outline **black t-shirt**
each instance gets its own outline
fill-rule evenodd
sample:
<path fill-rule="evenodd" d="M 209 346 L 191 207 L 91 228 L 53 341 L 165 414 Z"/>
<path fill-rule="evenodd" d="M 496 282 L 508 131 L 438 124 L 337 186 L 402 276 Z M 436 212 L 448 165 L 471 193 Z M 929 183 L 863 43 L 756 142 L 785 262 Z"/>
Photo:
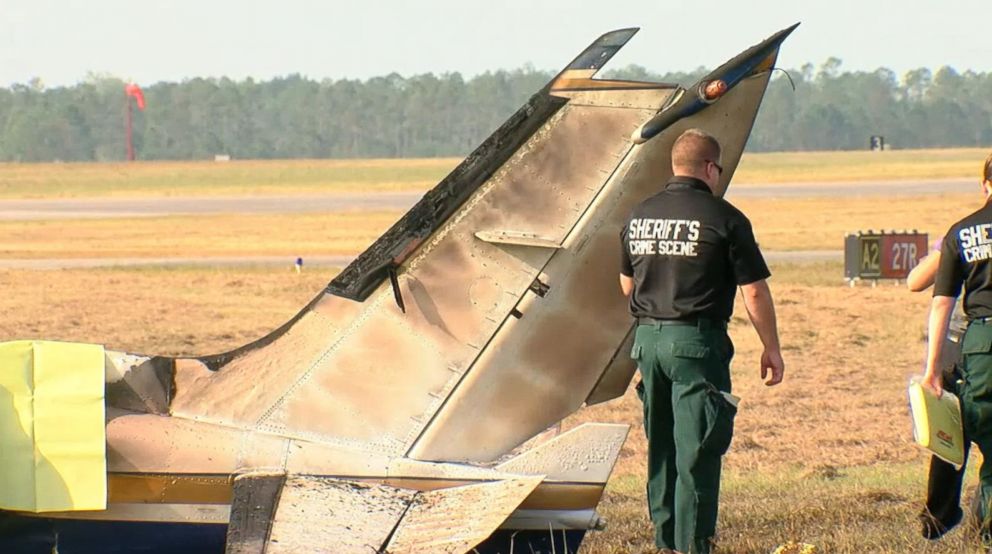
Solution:
<path fill-rule="evenodd" d="M 647 199 L 635 208 L 621 235 L 622 247 L 622 274 L 634 278 L 634 289 L 629 303 L 632 316 L 662 319 L 686 319 L 700 317 L 726 321 L 731 317 L 736 287 L 769 277 L 770 273 L 755 241 L 749 220 L 737 209 L 725 200 L 715 197 L 705 183 L 695 178 L 676 176 L 667 184 L 665 190 Z"/>
<path fill-rule="evenodd" d="M 934 296 L 958 297 L 963 284 L 965 290 L 964 307 L 968 319 L 992 317 L 992 204 L 987 203 L 984 207 L 954 224 L 946 234 L 942 243 L 940 264 L 935 278 Z"/>

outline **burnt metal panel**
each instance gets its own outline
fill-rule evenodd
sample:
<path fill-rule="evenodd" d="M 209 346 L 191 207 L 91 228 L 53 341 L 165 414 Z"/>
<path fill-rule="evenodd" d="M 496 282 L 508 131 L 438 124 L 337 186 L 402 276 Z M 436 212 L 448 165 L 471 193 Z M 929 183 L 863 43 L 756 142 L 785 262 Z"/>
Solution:
<path fill-rule="evenodd" d="M 555 250 L 511 245 L 494 245 L 475 238 L 479 229 L 511 229 L 560 243 L 575 225 L 631 146 L 625 136 L 655 111 L 567 106 L 557 112 L 472 198 L 405 262 L 397 281 L 406 302 L 406 314 L 399 313 L 391 290 L 383 284 L 364 304 L 347 303 L 361 309 L 362 313 L 347 330 L 335 335 L 333 342 L 261 418 L 242 418 L 271 433 L 290 433 L 301 438 L 388 455 L 398 453 L 410 446 L 461 379 L 465 371 L 530 285 Z M 369 356 L 374 351 L 388 352 L 388 356 Z M 582 395 L 583 400 L 594 385 L 592 381 Z M 388 405 L 377 401 L 389 397 Z"/>
<path fill-rule="evenodd" d="M 314 305 L 320 301 L 323 295 L 323 291 L 318 294 L 302 309 L 291 319 L 266 335 L 252 342 L 227 352 L 217 354 L 198 357 L 193 359 L 203 364 L 212 371 L 216 371 L 237 357 L 247 352 L 266 346 L 282 336 L 310 311 Z"/>
<path fill-rule="evenodd" d="M 256 341 L 227 352 L 194 358 L 214 372 L 241 355 L 269 344 L 282 336 L 319 302 L 323 292 L 362 302 L 388 277 L 391 269 L 395 269 L 435 231 L 539 129 L 563 106 L 568 103 L 568 99 L 550 95 L 556 77 L 507 120 L 457 167 L 419 201 L 398 221 L 331 281 L 325 289 L 289 321 Z M 634 28 L 615 31 L 602 35 L 577 57 L 562 73 L 571 69 L 584 69 L 586 65 L 603 65 L 638 31 Z"/>
<path fill-rule="evenodd" d="M 567 100 L 549 94 L 556 77 L 512 116 L 443 180 L 423 197 L 416 205 L 333 280 L 326 289 L 328 293 L 363 302 L 388 275 L 389 269 L 400 264 L 432 233 L 460 207 L 462 203 L 516 152 Z M 571 70 L 599 70 L 637 31 L 636 27 L 603 34 L 574 59 L 562 73 Z"/>
<path fill-rule="evenodd" d="M 171 358 L 157 356 L 150 358 L 107 351 L 106 365 L 113 366 L 113 379 L 109 370 L 105 391 L 107 405 L 127 410 L 165 415 L 169 413 L 169 405 L 174 393 L 174 364 Z"/>
<path fill-rule="evenodd" d="M 233 500 L 231 507 L 225 554 L 264 554 L 282 489 L 286 479 L 285 473 L 251 473 L 240 475 L 235 478 L 233 488 Z"/>
<path fill-rule="evenodd" d="M 615 354 L 594 388 L 585 401 L 588 406 L 608 401 L 621 396 L 625 393 L 637 369 L 637 365 L 630 356 L 635 336 L 635 327 L 631 326 L 627 336 Z"/>
<path fill-rule="evenodd" d="M 285 482 L 265 551 L 269 554 L 306 552 L 336 554 L 367 554 L 381 551 L 381 546 L 386 542 L 417 493 L 386 486 L 346 481 L 327 477 L 307 476 L 290 476 Z"/>
<path fill-rule="evenodd" d="M 180 417 L 173 417 L 142 413 L 124 413 L 108 408 L 109 420 L 106 427 L 108 472 L 198 473 L 234 473 L 240 468 L 280 468 L 286 453 L 288 438 L 251 433 L 243 430 Z M 116 488 L 111 482 L 110 501 L 127 501 L 123 498 L 114 496 L 126 489 Z M 141 494 L 152 490 L 143 485 L 136 490 Z"/>
<path fill-rule="evenodd" d="M 396 223 L 359 256 L 327 286 L 326 292 L 362 302 L 388 277 L 389 269 L 400 264 L 429 236 L 436 230 L 487 180 L 552 116 L 568 101 L 550 95 L 547 87 L 536 94 L 445 178 L 419 201 Z"/>
<path fill-rule="evenodd" d="M 419 460 L 490 462 L 579 408 L 586 401 L 630 330 L 631 318 L 616 283 L 617 270 L 604 260 L 617 259 L 617 233 L 636 204 L 656 191 L 671 175 L 670 155 L 672 142 L 685 128 L 698 127 L 718 138 L 724 148 L 725 179 L 730 179 L 739 159 L 770 75 L 767 71 L 743 81 L 718 102 L 664 130 L 659 136 L 631 152 L 606 186 L 589 221 L 566 239 L 566 247 L 555 251 L 549 261 L 541 270 L 551 291 L 543 298 L 537 298 L 523 311 L 523 318 L 505 323 L 407 454 Z M 482 444 L 476 438 L 487 437 Z"/>

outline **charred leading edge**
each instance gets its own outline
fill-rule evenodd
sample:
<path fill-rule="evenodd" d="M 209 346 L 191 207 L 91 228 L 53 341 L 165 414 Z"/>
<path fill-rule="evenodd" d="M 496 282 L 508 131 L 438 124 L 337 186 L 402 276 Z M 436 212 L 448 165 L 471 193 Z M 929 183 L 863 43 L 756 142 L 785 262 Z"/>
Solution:
<path fill-rule="evenodd" d="M 689 89 L 658 83 L 593 79 L 594 75 L 637 31 L 630 28 L 602 35 L 518 111 L 289 322 L 261 340 L 225 354 L 194 359 L 106 353 L 106 420 L 107 508 L 94 511 L 0 512 L 0 548 L 62 552 L 189 551 L 268 552 L 509 552 L 576 551 L 586 531 L 604 525 L 595 510 L 627 432 L 626 425 L 585 424 L 544 442 L 530 440 L 582 406 L 622 396 L 636 368 L 629 357 L 632 323 L 616 285 L 617 233 L 632 207 L 670 177 L 670 143 L 686 128 L 698 127 L 716 136 L 723 146 L 724 181 L 732 178 L 781 45 L 793 26 L 741 54 Z"/>

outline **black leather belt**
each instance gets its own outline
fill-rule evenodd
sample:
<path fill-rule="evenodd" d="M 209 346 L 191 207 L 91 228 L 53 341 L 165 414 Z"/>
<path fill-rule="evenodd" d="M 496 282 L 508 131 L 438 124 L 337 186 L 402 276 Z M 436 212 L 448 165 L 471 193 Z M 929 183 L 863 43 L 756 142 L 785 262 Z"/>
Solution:
<path fill-rule="evenodd" d="M 660 326 L 695 326 L 701 329 L 712 328 L 727 329 L 727 322 L 725 321 L 706 318 L 667 319 L 658 319 L 644 316 L 636 318 L 639 325 Z"/>

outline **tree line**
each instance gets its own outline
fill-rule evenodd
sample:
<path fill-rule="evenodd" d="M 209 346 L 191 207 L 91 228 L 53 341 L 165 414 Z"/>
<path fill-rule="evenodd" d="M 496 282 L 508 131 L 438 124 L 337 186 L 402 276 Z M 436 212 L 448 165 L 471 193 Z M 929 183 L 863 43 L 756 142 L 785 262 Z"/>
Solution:
<path fill-rule="evenodd" d="M 296 74 L 267 81 L 194 78 L 179 83 L 163 82 L 143 88 L 148 110 L 134 113 L 134 143 L 139 159 L 158 160 L 211 159 L 219 153 L 237 159 L 461 156 L 467 154 L 553 76 L 553 72 L 526 67 L 516 70 L 487 72 L 466 80 L 459 73 L 427 74 L 405 77 L 395 74 L 363 80 L 313 80 Z M 992 145 L 992 73 L 960 72 L 948 67 L 912 70 L 900 77 L 885 67 L 872 72 L 843 70 L 841 61 L 832 57 L 818 67 L 812 65 L 774 74 L 747 147 L 754 151 L 866 149 L 870 135 L 882 135 L 895 148 L 971 146 Z M 39 79 L 0 90 L 0 161 L 114 161 L 124 159 L 124 82 L 112 77 L 94 75 L 71 87 L 46 88 Z M 691 84 L 707 72 L 703 67 L 691 72 L 656 74 L 633 64 L 607 73 L 607 77 Z"/>

